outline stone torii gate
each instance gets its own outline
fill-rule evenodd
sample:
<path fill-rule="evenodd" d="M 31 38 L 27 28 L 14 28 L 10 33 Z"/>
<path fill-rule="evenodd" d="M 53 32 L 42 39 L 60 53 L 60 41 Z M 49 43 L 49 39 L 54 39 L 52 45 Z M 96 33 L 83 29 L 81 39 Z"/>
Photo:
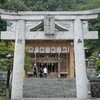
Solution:
<path fill-rule="evenodd" d="M 97 39 L 98 37 L 98 32 L 96 31 L 89 31 L 88 28 L 88 21 L 86 20 L 93 19 L 94 19 L 98 17 L 98 13 L 100 13 L 100 9 L 95 9 L 97 10 L 80 11 L 66 12 L 48 12 L 50 11 L 44 12 L 32 12 L 28 11 L 8 12 L 1 10 L 0 11 L 1 15 L 0 15 L 2 20 L 3 19 L 7 21 L 7 31 L 1 32 L 1 39 L 4 40 L 15 40 L 14 62 L 13 67 L 13 71 L 12 88 L 11 99 L 18 99 L 18 100 L 23 98 L 23 81 L 24 63 L 25 40 L 68 40 L 72 40 L 74 41 L 74 45 L 75 63 L 76 83 L 77 94 L 77 98 L 80 99 L 86 99 L 88 94 L 87 91 L 87 83 L 86 68 L 85 64 L 84 45 L 84 39 Z M 41 23 L 44 23 L 44 29 L 43 31 L 39 31 L 31 30 L 35 27 L 41 25 Z M 57 25 L 63 28 L 65 30 L 61 31 L 55 31 L 55 26 Z"/>

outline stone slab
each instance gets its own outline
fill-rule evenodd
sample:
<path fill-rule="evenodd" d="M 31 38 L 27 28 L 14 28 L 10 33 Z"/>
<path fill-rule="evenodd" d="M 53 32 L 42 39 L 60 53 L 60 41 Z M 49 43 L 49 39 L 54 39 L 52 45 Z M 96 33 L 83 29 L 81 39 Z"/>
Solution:
<path fill-rule="evenodd" d="M 31 11 L 18 11 L 18 12 L 7 10 L 9 11 L 6 11 L 2 9 L 0 9 L 0 13 L 3 14 L 8 14 L 19 15 L 17 14 L 22 15 L 35 15 L 33 14 L 40 15 L 51 14 L 55 15 L 53 14 L 58 15 L 66 15 L 66 14 L 70 15 L 68 14 L 73 15 L 77 15 L 75 14 L 79 15 L 82 14 L 80 15 L 85 14 L 85 15 L 88 14 L 96 14 L 100 13 L 100 8 L 96 8 L 98 9 L 87 10 L 79 11 L 56 11 L 52 12 L 46 11 L 33 11 L 35 12 Z"/>
<path fill-rule="evenodd" d="M 25 15 L 17 16 L 17 15 L 7 15 L 6 13 L 5 15 L 1 14 L 1 18 L 6 20 L 12 20 L 13 19 L 13 20 L 19 20 L 22 19 L 22 20 L 39 20 L 39 19 L 44 19 L 44 16 L 43 15 L 40 15 L 40 16 L 34 16 L 34 15 L 29 16 L 28 14 L 26 17 Z M 84 14 L 81 15 L 81 14 L 80 15 L 79 14 L 78 15 L 68 15 L 66 14 L 66 16 L 65 15 L 64 16 L 58 15 L 55 16 L 55 19 L 59 19 L 59 20 L 66 20 L 66 19 L 69 19 L 69 20 L 74 20 L 74 19 L 77 19 L 77 16 L 78 16 L 78 18 L 80 18 L 80 19 L 95 19 L 96 18 L 99 16 L 97 14 L 91 14 L 90 15 L 88 14 L 88 15 L 84 15 Z M 52 15 L 52 13 L 51 14 Z M 39 13 L 39 12 L 38 12 Z M 56 13 L 56 12 L 55 13 Z M 63 14 L 62 14 L 63 15 Z M 83 15 L 84 15 L 84 16 Z"/>
<path fill-rule="evenodd" d="M 40 39 L 45 40 L 73 40 L 74 38 L 74 37 L 73 33 L 68 32 L 64 32 L 60 31 L 62 32 L 57 32 L 55 33 L 56 35 L 52 37 L 53 36 L 49 37 L 51 36 L 45 36 L 45 33 L 43 32 L 32 32 L 26 33 L 26 40 L 42 40 Z M 6 40 L 14 40 L 15 38 L 15 33 L 8 32 L 4 31 L 5 32 L 1 32 L 1 39 Z M 85 34 L 84 35 L 84 39 L 98 39 L 98 32 L 96 31 L 91 31 Z"/>
<path fill-rule="evenodd" d="M 87 99 L 83 99 L 71 98 L 24 98 L 19 100 L 100 100 L 100 98 L 95 98 Z M 18 99 L 14 99 L 12 100 L 16 100 Z"/>

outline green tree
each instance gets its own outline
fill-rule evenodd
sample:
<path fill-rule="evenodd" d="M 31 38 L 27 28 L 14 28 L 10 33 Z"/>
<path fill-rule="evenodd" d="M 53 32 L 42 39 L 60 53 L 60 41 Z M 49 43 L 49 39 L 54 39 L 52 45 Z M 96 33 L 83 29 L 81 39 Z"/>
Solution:
<path fill-rule="evenodd" d="M 7 56 L 9 55 L 13 55 L 14 51 L 14 43 L 12 42 L 7 42 L 1 41 L 0 44 L 0 70 L 4 70 L 7 71 L 8 69 L 12 69 L 13 62 L 13 58 L 9 59 Z"/>
<path fill-rule="evenodd" d="M 36 11 L 59 11 L 57 10 L 61 11 L 66 10 L 64 11 L 68 10 L 72 10 L 75 5 L 76 1 L 77 0 L 25 0 L 25 3 L 31 10 Z"/>
<path fill-rule="evenodd" d="M 4 4 L 1 8 L 6 10 L 19 11 L 25 11 L 30 10 L 26 5 L 23 0 L 10 0 Z"/>
<path fill-rule="evenodd" d="M 87 0 L 84 2 L 79 2 L 76 4 L 74 9 L 77 10 L 87 10 L 91 9 L 100 8 L 100 0 Z M 78 0 L 78 1 L 79 1 L 80 0 Z"/>
<path fill-rule="evenodd" d="M 6 29 L 6 21 L 3 21 L 1 18 L 0 21 L 0 31 L 5 31 Z"/>
<path fill-rule="evenodd" d="M 3 4 L 8 0 L 0 0 L 0 3 Z"/>
<path fill-rule="evenodd" d="M 24 69 L 28 71 L 31 71 L 32 69 L 32 61 L 33 61 L 31 56 L 26 54 L 25 56 L 25 60 Z"/>
<path fill-rule="evenodd" d="M 97 50 L 93 52 L 91 56 L 91 58 L 93 58 L 95 62 L 95 67 L 96 71 L 100 71 L 100 59 L 99 54 L 100 52 Z"/>
<path fill-rule="evenodd" d="M 100 73 L 100 59 L 96 61 L 96 71 L 99 71 Z"/>
<path fill-rule="evenodd" d="M 32 71 L 32 63 L 35 63 L 37 61 L 32 57 L 33 56 L 29 54 L 29 48 L 30 48 L 27 44 L 25 47 L 25 59 L 24 63 L 25 61 L 24 69 L 28 71 Z"/>
<path fill-rule="evenodd" d="M 13 42 L 9 42 L 5 41 L 7 42 L 1 41 L 0 44 L 0 71 L 7 71 L 8 75 L 7 73 L 7 87 L 9 87 L 9 81 L 10 75 L 13 69 L 13 56 L 10 55 L 14 55 L 14 47 L 15 43 Z M 33 60 L 31 56 L 26 53 L 28 52 L 25 52 L 25 59 L 24 63 L 25 61 L 24 65 L 24 69 L 28 71 L 31 71 L 32 69 L 32 62 Z M 27 47 L 26 48 L 27 50 Z"/>
<path fill-rule="evenodd" d="M 5 71 L 7 71 L 7 87 L 9 87 L 9 81 L 10 75 L 13 65 L 13 57 L 10 56 L 13 55 L 13 43 L 11 42 L 7 42 L 1 41 L 0 44 L 0 70 Z M 7 56 L 10 55 L 9 57 Z"/>
<path fill-rule="evenodd" d="M 11 69 L 12 71 L 13 63 L 13 58 L 12 58 L 8 59 L 10 58 L 6 56 L 8 55 L 11 54 L 9 55 L 14 55 L 14 47 L 15 43 L 13 42 L 7 42 L 1 41 L 0 44 L 0 70 L 8 71 L 6 70 Z M 23 67 L 27 70 L 31 70 L 32 68 L 32 62 L 33 60 L 31 56 L 27 54 L 27 52 L 25 52 L 25 62 L 24 60 L 25 64 L 24 63 L 25 67 Z M 27 51 L 27 47 L 28 48 L 26 45 L 26 51 Z"/>

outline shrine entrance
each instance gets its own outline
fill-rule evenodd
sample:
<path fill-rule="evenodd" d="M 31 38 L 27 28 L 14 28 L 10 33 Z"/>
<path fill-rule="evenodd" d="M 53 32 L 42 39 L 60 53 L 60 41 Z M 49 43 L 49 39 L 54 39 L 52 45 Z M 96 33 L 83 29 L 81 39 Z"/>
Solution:
<path fill-rule="evenodd" d="M 3 10 L 0 10 L 0 18 L 6 20 L 7 24 L 7 30 L 5 31 L 1 31 L 0 36 L 1 40 L 15 40 L 14 61 L 13 67 L 12 88 L 11 99 L 18 99 L 18 100 L 23 98 L 23 74 L 24 70 L 25 44 L 26 41 L 33 41 L 32 45 L 31 43 L 32 49 L 32 53 L 35 54 L 37 64 L 41 67 L 42 61 L 46 61 L 45 64 L 47 64 L 47 58 L 44 60 L 44 58 L 40 60 L 37 60 L 41 58 L 40 56 L 38 57 L 37 55 L 42 53 L 43 54 L 49 54 L 49 53 L 58 55 L 58 62 L 49 62 L 52 61 L 56 61 L 52 59 L 49 60 L 48 69 L 50 71 L 54 71 L 56 70 L 50 68 L 53 68 L 58 69 L 59 76 L 63 76 L 63 73 L 65 74 L 68 70 L 68 76 L 71 78 L 74 77 L 74 68 L 75 68 L 77 96 L 78 99 L 87 99 L 88 95 L 87 79 L 86 72 L 85 62 L 84 45 L 84 39 L 98 39 L 98 32 L 96 31 L 90 31 L 88 27 L 88 20 L 97 18 L 99 13 L 100 13 L 100 9 L 93 9 L 95 10 L 82 11 L 78 11 L 50 12 L 51 11 L 43 12 L 28 12 L 23 11 L 11 12 L 7 12 Z M 67 68 L 68 69 L 64 71 L 66 72 L 63 72 L 63 67 Z M 68 60 L 64 59 L 65 56 L 70 60 Z M 71 52 L 66 51 L 69 47 L 69 51 Z M 35 44 L 37 43 L 35 41 L 41 42 L 39 43 Z M 66 56 L 67 54 L 71 56 L 67 56 Z M 68 68 L 67 67 L 67 63 L 69 67 Z M 65 55 L 62 54 L 66 53 L 66 55 Z M 43 41 L 42 45 L 41 41 Z M 74 63 L 75 60 L 75 65 Z M 54 67 L 57 66 L 59 67 Z"/>
<path fill-rule="evenodd" d="M 45 65 L 47 67 L 48 73 L 48 77 L 53 77 L 51 78 L 58 77 L 58 62 L 45 62 L 47 63 L 41 62 L 37 62 L 38 69 L 42 68 L 43 69 Z"/>
<path fill-rule="evenodd" d="M 67 61 L 68 63 L 68 58 L 66 53 L 60 53 L 62 54 L 56 53 L 46 53 L 40 54 L 42 53 L 37 53 L 36 56 L 36 63 L 39 71 L 41 67 L 43 69 L 46 65 L 48 72 L 48 77 L 52 77 L 52 78 L 56 77 L 60 77 L 62 73 L 65 74 L 63 73 L 67 74 L 65 76 L 66 78 L 68 71 L 68 65 Z"/>
<path fill-rule="evenodd" d="M 73 52 L 73 48 L 70 43 L 71 42 L 65 41 L 28 41 L 27 44 L 29 47 L 28 51 L 27 51 L 30 56 L 32 56 L 33 60 L 34 59 L 32 63 L 32 65 L 33 67 L 35 62 L 38 68 L 38 72 L 39 71 L 41 67 L 42 69 L 46 66 L 48 70 L 48 77 L 52 77 L 53 78 L 58 77 L 62 77 L 62 76 L 66 78 L 66 77 L 70 77 L 73 74 L 73 78 L 74 77 L 74 73 L 73 73 L 71 72 L 70 71 L 70 70 L 73 66 L 73 70 L 72 68 L 73 72 L 74 72 L 74 67 Z M 71 65 L 70 63 L 71 61 Z"/>

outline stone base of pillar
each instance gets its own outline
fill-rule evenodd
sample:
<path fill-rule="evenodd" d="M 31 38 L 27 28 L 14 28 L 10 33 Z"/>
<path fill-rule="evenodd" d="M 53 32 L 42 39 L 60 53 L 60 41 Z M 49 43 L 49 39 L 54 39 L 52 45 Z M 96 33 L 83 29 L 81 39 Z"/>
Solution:
<path fill-rule="evenodd" d="M 25 100 L 23 99 L 9 99 L 12 100 Z"/>
<path fill-rule="evenodd" d="M 10 99 L 13 100 L 100 100 L 98 99 L 87 99 L 83 98 L 85 99 L 81 98 L 26 98 L 24 99 Z"/>
<path fill-rule="evenodd" d="M 59 73 L 58 76 L 59 79 L 61 77 Z"/>
<path fill-rule="evenodd" d="M 92 99 L 82 98 L 77 98 L 74 100 L 94 100 L 96 99 Z"/>

